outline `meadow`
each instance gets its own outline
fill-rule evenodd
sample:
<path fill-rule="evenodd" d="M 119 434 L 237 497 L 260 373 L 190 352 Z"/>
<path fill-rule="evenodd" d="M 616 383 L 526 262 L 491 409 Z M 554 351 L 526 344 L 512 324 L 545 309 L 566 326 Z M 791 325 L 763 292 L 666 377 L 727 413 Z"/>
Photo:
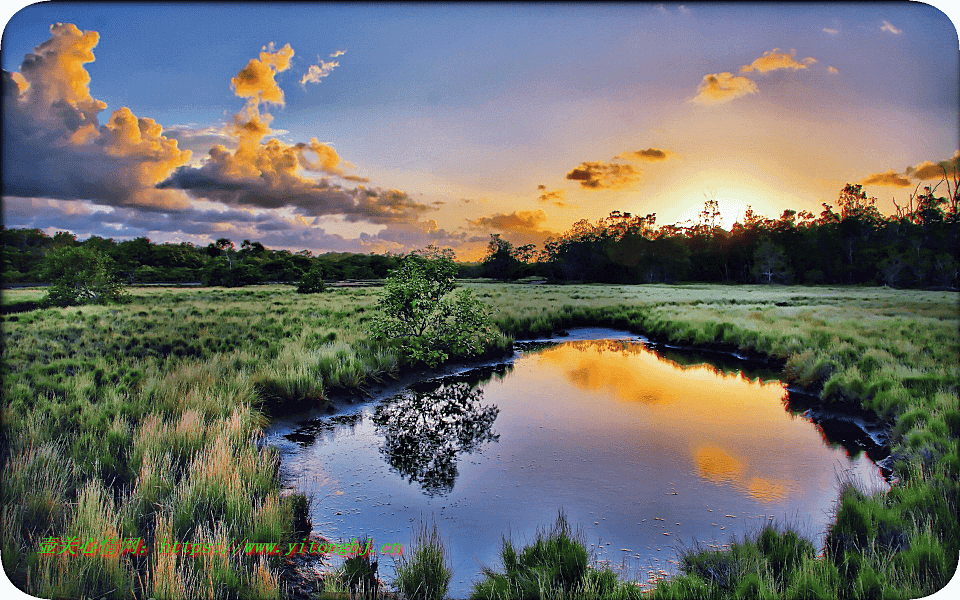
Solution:
<path fill-rule="evenodd" d="M 160 553 L 162 539 L 218 544 L 299 541 L 309 532 L 309 499 L 284 481 L 276 452 L 262 442 L 262 429 L 274 414 L 362 396 L 366 385 L 396 376 L 405 361 L 368 335 L 380 287 L 338 287 L 321 294 L 298 294 L 288 285 L 241 288 L 132 288 L 128 304 L 39 309 L 3 315 L 2 546 L 4 569 L 17 586 L 39 597 L 138 598 L 283 598 L 285 570 L 278 557 L 231 554 L 190 557 Z M 541 336 L 579 325 L 609 326 L 679 343 L 762 354 L 783 365 L 783 380 L 816 393 L 824 403 L 850 403 L 872 410 L 889 423 L 895 485 L 884 495 L 848 483 L 837 501 L 836 521 L 822 550 L 785 529 L 769 528 L 722 551 L 695 549 L 682 555 L 679 575 L 656 583 L 654 598 L 796 597 L 913 598 L 931 593 L 950 581 L 960 549 L 960 529 L 957 524 L 960 325 L 956 293 L 867 287 L 728 285 L 531 285 L 472 281 L 464 283 L 488 308 L 502 333 L 489 350 L 493 354 L 508 351 L 512 339 Z M 143 538 L 148 554 L 44 555 L 40 543 L 51 538 L 87 540 Z M 38 300 L 43 289 L 4 291 L 3 305 Z M 623 584 L 594 597 L 632 597 Z M 554 597 L 577 597 L 567 587 Z"/>

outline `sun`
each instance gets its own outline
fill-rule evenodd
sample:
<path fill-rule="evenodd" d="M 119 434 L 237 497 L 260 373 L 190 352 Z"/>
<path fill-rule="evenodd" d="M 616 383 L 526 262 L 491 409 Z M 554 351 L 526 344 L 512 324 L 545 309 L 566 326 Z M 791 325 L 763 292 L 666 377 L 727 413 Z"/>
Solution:
<path fill-rule="evenodd" d="M 731 197 L 714 197 L 717 201 L 720 215 L 716 224 L 726 230 L 730 230 L 734 223 L 738 222 L 742 223 L 745 213 L 748 208 L 748 204 L 740 199 Z M 677 224 L 684 224 L 688 222 L 695 224 L 699 223 L 706 199 L 697 203 L 691 202 L 680 214 L 677 220 Z"/>

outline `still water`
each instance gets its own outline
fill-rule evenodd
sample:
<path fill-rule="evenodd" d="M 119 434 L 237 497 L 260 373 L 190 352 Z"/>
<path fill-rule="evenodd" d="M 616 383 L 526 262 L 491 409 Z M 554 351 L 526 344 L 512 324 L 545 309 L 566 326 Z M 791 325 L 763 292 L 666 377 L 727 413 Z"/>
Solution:
<path fill-rule="evenodd" d="M 886 485 L 873 461 L 848 442 L 846 447 L 829 439 L 823 429 L 790 409 L 787 391 L 774 372 L 736 370 L 701 357 L 653 350 L 638 337 L 607 330 L 582 330 L 558 344 L 529 345 L 510 362 L 416 384 L 402 393 L 346 407 L 336 414 L 295 423 L 277 422 L 268 433 L 268 442 L 281 449 L 285 473 L 313 499 L 313 532 L 333 541 L 371 536 L 376 544 L 409 543 L 420 520 L 435 521 L 450 550 L 454 571 L 450 597 L 466 597 L 484 565 L 497 568 L 502 535 L 522 544 L 533 539 L 538 526 L 550 526 L 562 508 L 571 523 L 581 525 L 588 547 L 598 559 L 625 566 L 632 578 L 644 580 L 651 570 L 672 572 L 678 550 L 698 542 L 722 544 L 771 520 L 795 527 L 819 543 L 831 516 L 841 474 L 851 475 L 878 489 Z M 391 574 L 391 559 L 381 557 L 381 575 Z"/>

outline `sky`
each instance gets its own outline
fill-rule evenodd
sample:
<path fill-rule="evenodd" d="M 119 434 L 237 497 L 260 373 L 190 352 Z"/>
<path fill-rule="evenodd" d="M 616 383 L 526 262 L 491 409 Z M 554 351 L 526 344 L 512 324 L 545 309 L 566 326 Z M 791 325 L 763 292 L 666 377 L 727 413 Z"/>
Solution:
<path fill-rule="evenodd" d="M 655 213 L 658 225 L 696 220 L 706 198 L 718 199 L 724 228 L 730 228 L 748 208 L 774 219 L 786 209 L 820 212 L 847 183 L 861 183 L 883 213 L 891 214 L 920 185 L 936 185 L 943 165 L 955 171 L 960 149 L 960 75 L 957 28 L 940 9 L 920 3 L 790 4 L 215 4 L 44 3 L 27 6 L 11 16 L 3 32 L 3 225 L 115 238 L 205 244 L 222 237 L 296 251 L 406 252 L 432 244 L 454 248 L 461 260 L 481 259 L 493 232 L 518 245 L 560 236 L 581 218 L 594 222 L 615 210 L 640 215 Z"/>

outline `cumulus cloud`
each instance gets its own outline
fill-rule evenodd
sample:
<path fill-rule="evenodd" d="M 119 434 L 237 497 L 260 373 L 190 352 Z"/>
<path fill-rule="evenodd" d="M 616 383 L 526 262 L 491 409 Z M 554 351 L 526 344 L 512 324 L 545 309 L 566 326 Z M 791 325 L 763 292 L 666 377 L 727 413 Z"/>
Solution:
<path fill-rule="evenodd" d="M 902 30 L 896 27 L 889 22 L 884 20 L 880 28 L 882 32 L 883 31 L 896 35 L 902 34 Z"/>
<path fill-rule="evenodd" d="M 238 97 L 250 99 L 254 104 L 267 103 L 284 105 L 284 94 L 276 80 L 276 75 L 280 72 L 287 70 L 294 55 L 294 51 L 288 43 L 279 50 L 275 50 L 272 41 L 268 46 L 263 47 L 258 59 L 251 59 L 248 63 L 236 76 L 231 79 L 231 87 Z"/>
<path fill-rule="evenodd" d="M 832 66 L 828 66 L 827 71 L 832 74 L 838 74 L 839 72 L 840 71 L 836 68 Z"/>
<path fill-rule="evenodd" d="M 823 28 L 822 31 L 831 35 L 836 35 L 840 32 L 838 28 Z"/>
<path fill-rule="evenodd" d="M 584 162 L 567 174 L 566 179 L 579 182 L 582 187 L 589 189 L 624 189 L 629 187 L 640 180 L 641 172 L 631 165 L 624 165 L 612 163 L 595 162 Z"/>
<path fill-rule="evenodd" d="M 345 54 L 346 54 L 346 50 L 338 50 L 328 56 L 331 58 L 336 58 Z"/>
<path fill-rule="evenodd" d="M 539 194 L 538 201 L 546 203 L 549 202 L 559 207 L 563 207 L 569 205 L 565 202 L 566 196 L 565 190 L 560 189 L 552 190 L 548 191 L 545 185 L 540 184 L 538 187 Z"/>
<path fill-rule="evenodd" d="M 652 162 L 664 160 L 669 157 L 672 153 L 664 150 L 653 148 L 647 148 L 649 149 L 625 152 L 617 156 L 614 158 L 637 161 L 645 161 Z"/>
<path fill-rule="evenodd" d="M 758 92 L 758 87 L 753 81 L 745 77 L 735 76 L 727 71 L 722 73 L 710 74 L 704 76 L 697 90 L 697 95 L 690 101 L 701 104 L 715 104 L 724 103 L 740 97 Z"/>
<path fill-rule="evenodd" d="M 809 57 L 805 58 L 800 61 L 795 60 L 796 51 L 792 49 L 789 54 L 781 52 L 778 47 L 773 50 L 766 52 L 760 57 L 756 59 L 749 65 L 745 65 L 741 67 L 740 72 L 753 72 L 766 73 L 776 70 L 797 70 L 806 69 L 809 65 L 817 62 L 815 58 Z"/>
<path fill-rule="evenodd" d="M 192 196 L 235 206 L 248 206 L 271 209 L 291 207 L 302 214 L 313 216 L 340 214 L 350 221 L 365 220 L 374 223 L 414 221 L 424 212 L 435 209 L 414 200 L 399 190 L 368 189 L 364 187 L 348 189 L 325 178 L 315 179 L 306 172 L 310 171 L 366 183 L 364 178 L 344 174 L 342 160 L 334 148 L 313 138 L 308 142 L 289 144 L 270 137 L 273 115 L 261 111 L 259 103 L 283 104 L 283 93 L 275 91 L 275 74 L 289 67 L 293 51 L 288 45 L 273 53 L 271 43 L 232 80 L 235 95 L 249 100 L 226 129 L 233 141 L 232 148 L 222 144 L 214 144 L 201 166 L 181 166 L 159 188 L 185 190 Z"/>
<path fill-rule="evenodd" d="M 891 170 L 887 172 L 873 174 L 859 182 L 863 185 L 876 185 L 900 187 L 907 187 L 912 185 L 910 180 Z"/>
<path fill-rule="evenodd" d="M 105 103 L 92 97 L 89 90 L 90 76 L 83 65 L 94 61 L 93 49 L 99 41 L 99 35 L 93 31 L 82 32 L 75 25 L 58 23 L 51 26 L 51 38 L 25 57 L 18 74 L 3 73 L 4 126 L 3 131 L 3 195 L 8 196 L 41 196 L 63 199 L 85 198 L 112 205 L 130 204 L 153 209 L 180 210 L 188 204 L 182 192 L 155 190 L 154 186 L 191 158 L 191 152 L 180 149 L 176 140 L 164 135 L 162 127 L 151 118 L 136 117 L 126 106 L 115 110 L 104 125 L 100 125 L 98 114 L 107 108 Z"/>

